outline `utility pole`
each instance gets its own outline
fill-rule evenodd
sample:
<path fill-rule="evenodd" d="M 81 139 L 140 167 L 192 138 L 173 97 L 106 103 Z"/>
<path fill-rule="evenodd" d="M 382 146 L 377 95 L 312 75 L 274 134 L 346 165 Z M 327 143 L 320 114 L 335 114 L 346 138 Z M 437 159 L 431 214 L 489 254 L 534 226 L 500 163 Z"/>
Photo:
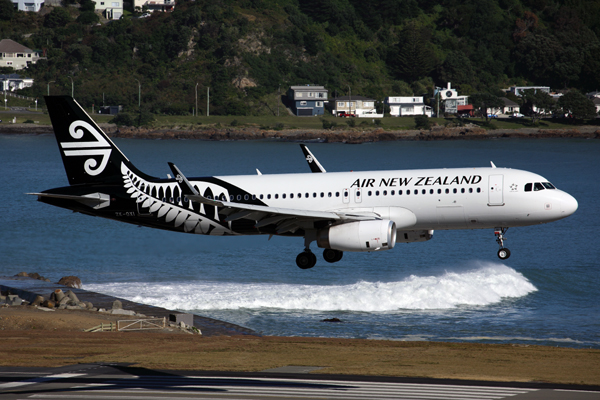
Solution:
<path fill-rule="evenodd" d="M 279 110 L 280 96 L 281 98 L 280 93 L 280 84 L 278 90 L 277 107 L 277 116 L 279 117 L 280 113 L 279 115 Z"/>
<path fill-rule="evenodd" d="M 50 81 L 49 83 L 48 81 L 47 88 L 47 94 L 49 97 L 50 93 L 49 88 L 50 83 L 55 83 L 55 81 Z"/>
<path fill-rule="evenodd" d="M 195 88 L 195 114 L 196 118 L 198 114 L 198 97 L 197 93 L 198 83 L 197 81 Z"/>
<path fill-rule="evenodd" d="M 351 90 L 350 85 L 348 85 L 349 93 L 349 114 L 352 114 L 351 103 Z"/>
<path fill-rule="evenodd" d="M 72 77 L 70 76 L 68 77 L 71 79 L 72 85 L 72 96 L 74 99 L 74 82 Z"/>
<path fill-rule="evenodd" d="M 207 87 L 207 116 L 209 116 L 209 103 L 210 95 L 209 91 L 210 93 L 210 89 L 211 88 Z"/>

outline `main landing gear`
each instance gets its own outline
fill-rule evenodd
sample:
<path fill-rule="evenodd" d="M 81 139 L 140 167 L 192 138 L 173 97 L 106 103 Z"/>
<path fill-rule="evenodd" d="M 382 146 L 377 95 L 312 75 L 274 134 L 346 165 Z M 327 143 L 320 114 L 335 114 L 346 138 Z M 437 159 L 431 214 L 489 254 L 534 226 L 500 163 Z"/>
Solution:
<path fill-rule="evenodd" d="M 304 269 L 309 269 L 315 266 L 317 261 L 316 255 L 311 251 L 309 247 L 311 242 L 315 240 L 316 235 L 307 234 L 305 237 L 305 250 L 296 257 L 296 263 L 299 268 Z M 331 249 L 325 249 L 323 252 L 323 257 L 326 261 L 330 263 L 334 263 L 340 261 L 343 256 L 343 252 L 339 250 Z"/>
<path fill-rule="evenodd" d="M 501 228 L 495 228 L 494 235 L 495 233 L 496 239 L 496 240 L 500 248 L 497 254 L 500 259 L 505 260 L 509 258 L 511 254 L 509 249 L 504 247 L 504 239 L 505 241 L 504 235 L 508 229 L 509 228 L 505 228 L 499 227 Z"/>

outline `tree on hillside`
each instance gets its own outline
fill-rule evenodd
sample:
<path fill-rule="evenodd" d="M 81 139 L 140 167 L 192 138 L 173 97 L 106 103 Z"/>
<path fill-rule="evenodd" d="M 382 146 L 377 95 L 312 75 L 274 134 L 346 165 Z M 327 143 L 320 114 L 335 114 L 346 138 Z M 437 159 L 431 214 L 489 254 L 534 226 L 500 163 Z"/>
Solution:
<path fill-rule="evenodd" d="M 501 98 L 490 93 L 477 93 L 469 97 L 469 101 L 473 104 L 474 108 L 479 110 L 480 115 L 485 116 L 486 122 L 488 122 L 488 109 L 500 108 L 504 106 L 504 103 Z"/>
<path fill-rule="evenodd" d="M 46 15 L 44 22 L 44 27 L 51 28 L 63 27 L 68 24 L 72 20 L 70 15 L 66 9 L 62 7 L 55 7 L 50 13 Z"/>
<path fill-rule="evenodd" d="M 593 118 L 597 115 L 593 101 L 577 90 L 573 89 L 568 92 L 561 97 L 558 102 L 559 107 L 561 107 L 565 113 L 572 115 L 574 119 L 579 120 Z"/>
<path fill-rule="evenodd" d="M 11 0 L 0 0 L 0 20 L 4 20 L 7 21 L 11 20 L 15 10 L 14 6 Z"/>
<path fill-rule="evenodd" d="M 400 36 L 400 42 L 397 46 L 396 69 L 400 78 L 410 82 L 415 81 L 427 76 L 434 69 L 436 62 L 435 55 L 430 46 L 430 33 L 428 28 L 416 26 L 418 24 L 410 22 L 403 30 Z"/>
<path fill-rule="evenodd" d="M 544 115 L 553 111 L 556 106 L 556 103 L 550 95 L 544 91 L 532 89 L 523 90 L 522 98 L 523 104 L 523 111 L 527 110 L 531 116 L 533 124 Z"/>

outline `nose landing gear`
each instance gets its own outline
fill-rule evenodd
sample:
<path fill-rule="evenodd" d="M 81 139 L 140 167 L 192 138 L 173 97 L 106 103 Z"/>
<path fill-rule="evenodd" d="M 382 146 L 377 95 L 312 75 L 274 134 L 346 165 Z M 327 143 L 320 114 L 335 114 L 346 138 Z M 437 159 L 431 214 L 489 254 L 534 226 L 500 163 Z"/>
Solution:
<path fill-rule="evenodd" d="M 500 259 L 505 260 L 509 258 L 511 254 L 509 249 L 504 247 L 504 239 L 505 241 L 504 235 L 508 229 L 509 228 L 498 227 L 500 228 L 495 228 L 494 233 L 496 237 L 496 240 L 500 248 L 497 254 Z"/>

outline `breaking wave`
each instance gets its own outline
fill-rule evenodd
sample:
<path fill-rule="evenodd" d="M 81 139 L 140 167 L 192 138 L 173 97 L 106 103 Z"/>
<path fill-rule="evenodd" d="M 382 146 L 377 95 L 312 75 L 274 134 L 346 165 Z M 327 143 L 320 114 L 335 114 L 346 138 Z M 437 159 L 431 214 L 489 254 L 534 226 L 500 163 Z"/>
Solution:
<path fill-rule="evenodd" d="M 484 306 L 500 302 L 502 299 L 522 297 L 538 290 L 522 274 L 502 264 L 480 262 L 477 268 L 460 272 L 446 272 L 438 276 L 421 276 L 413 275 L 398 282 L 372 282 L 362 281 L 347 285 L 315 285 L 293 284 L 206 282 L 156 283 L 122 283 L 85 285 L 85 289 L 128 299 L 137 302 L 171 309 L 188 310 L 217 310 L 262 309 L 281 310 L 379 312 L 389 312 L 401 310 L 421 310 L 450 309 L 465 305 L 474 306 Z"/>

